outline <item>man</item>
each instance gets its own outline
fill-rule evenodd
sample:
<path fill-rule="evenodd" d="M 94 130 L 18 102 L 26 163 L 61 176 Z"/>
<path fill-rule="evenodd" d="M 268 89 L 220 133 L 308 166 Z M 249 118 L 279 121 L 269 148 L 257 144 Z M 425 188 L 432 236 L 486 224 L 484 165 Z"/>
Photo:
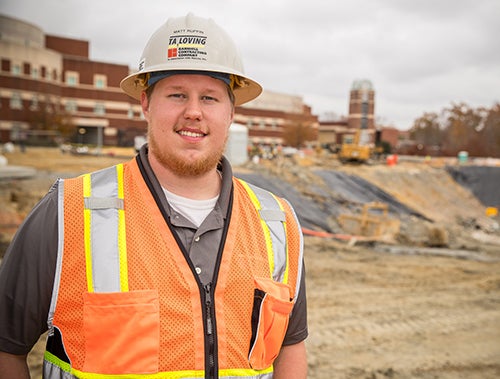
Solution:
<path fill-rule="evenodd" d="M 230 165 L 223 155 L 235 107 L 260 95 L 261 86 L 245 76 L 234 44 L 224 31 L 212 21 L 189 14 L 185 17 L 170 19 L 150 39 L 143 53 L 139 71 L 123 80 L 121 86 L 126 93 L 140 100 L 148 126 L 148 143 L 132 161 L 73 179 L 59 180 L 23 223 L 7 252 L 0 273 L 0 378 L 29 378 L 25 357 L 40 335 L 48 328 L 49 334 L 44 361 L 44 378 L 113 378 L 128 374 L 135 378 L 306 378 L 307 367 L 304 341 L 307 336 L 305 289 L 302 265 L 302 237 L 299 225 L 289 204 L 268 192 L 233 177 Z"/>

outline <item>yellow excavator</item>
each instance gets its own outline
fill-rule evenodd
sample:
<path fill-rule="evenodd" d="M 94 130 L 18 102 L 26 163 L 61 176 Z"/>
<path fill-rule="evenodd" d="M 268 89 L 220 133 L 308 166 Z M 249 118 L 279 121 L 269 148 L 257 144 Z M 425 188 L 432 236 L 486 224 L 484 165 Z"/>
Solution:
<path fill-rule="evenodd" d="M 339 158 L 341 162 L 352 162 L 365 163 L 371 158 L 373 151 L 372 145 L 370 144 L 368 131 L 365 129 L 359 129 L 355 132 L 354 136 L 350 135 L 345 136 L 340 149 L 339 154 Z"/>

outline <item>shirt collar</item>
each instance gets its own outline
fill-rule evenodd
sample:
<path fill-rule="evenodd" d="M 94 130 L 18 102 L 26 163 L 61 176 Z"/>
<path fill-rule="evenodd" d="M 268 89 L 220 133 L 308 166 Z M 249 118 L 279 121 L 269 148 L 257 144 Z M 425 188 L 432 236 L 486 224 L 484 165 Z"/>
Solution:
<path fill-rule="evenodd" d="M 230 162 L 223 156 L 219 163 L 218 168 L 222 175 L 222 179 L 221 192 L 216 207 L 219 206 L 224 219 L 226 219 L 229 208 L 233 185 L 233 174 Z M 145 143 L 140 150 L 137 157 L 141 162 L 142 166 L 144 167 L 147 178 L 152 184 L 154 190 L 161 200 L 161 204 L 165 209 L 170 218 L 172 211 L 164 194 L 161 186 L 149 163 L 148 154 L 148 147 Z"/>

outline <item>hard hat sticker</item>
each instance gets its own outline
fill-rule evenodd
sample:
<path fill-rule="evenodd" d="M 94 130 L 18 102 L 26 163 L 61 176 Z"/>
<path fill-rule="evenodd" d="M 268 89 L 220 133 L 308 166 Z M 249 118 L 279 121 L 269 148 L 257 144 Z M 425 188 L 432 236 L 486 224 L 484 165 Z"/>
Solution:
<path fill-rule="evenodd" d="M 138 70 L 141 71 L 145 68 L 145 58 L 143 58 L 139 63 L 139 65 Z"/>
<path fill-rule="evenodd" d="M 207 37 L 189 33 L 194 31 L 189 31 L 183 30 L 174 32 L 179 34 L 170 35 L 169 40 L 167 58 L 169 60 L 188 59 L 199 60 L 207 60 L 207 53 L 205 49 Z"/>

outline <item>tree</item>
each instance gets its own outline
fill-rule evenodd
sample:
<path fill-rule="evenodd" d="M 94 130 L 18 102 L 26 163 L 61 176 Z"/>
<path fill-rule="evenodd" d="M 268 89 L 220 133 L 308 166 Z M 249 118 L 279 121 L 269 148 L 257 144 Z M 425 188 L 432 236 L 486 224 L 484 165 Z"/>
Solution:
<path fill-rule="evenodd" d="M 56 135 L 66 139 L 75 133 L 75 127 L 72 121 L 71 115 L 67 112 L 57 103 L 51 102 L 47 95 L 45 96 L 30 113 L 28 120 L 33 131 Z"/>
<path fill-rule="evenodd" d="M 463 103 L 454 104 L 449 108 L 445 108 L 443 112 L 445 119 L 445 142 L 446 140 L 445 150 L 451 155 L 456 155 L 459 151 L 464 150 L 468 151 L 470 155 L 476 155 L 480 154 L 480 145 L 478 129 L 482 123 L 484 115 L 483 108 L 474 109 Z"/>
<path fill-rule="evenodd" d="M 424 115 L 417 119 L 415 121 L 413 126 L 410 130 L 410 135 L 411 139 L 418 143 L 427 146 L 440 146 L 443 142 L 443 132 L 441 123 L 439 115 L 436 113 L 424 113 Z"/>
<path fill-rule="evenodd" d="M 467 151 L 470 156 L 479 156 L 500 157 L 500 104 L 496 103 L 490 110 L 484 107 L 473 108 L 464 103 L 452 103 L 450 107 L 445 108 L 439 113 L 425 113 L 415 121 L 413 126 L 410 130 L 410 138 L 423 147 L 421 151 L 430 151 L 431 147 L 440 146 L 440 154 L 455 156 L 462 150 Z"/>
<path fill-rule="evenodd" d="M 285 145 L 294 147 L 299 148 L 304 145 L 308 141 L 314 140 L 314 131 L 311 126 L 303 122 L 294 122 L 291 124 L 286 126 L 283 136 L 284 141 Z"/>
<path fill-rule="evenodd" d="M 496 103 L 488 112 L 483 123 L 482 127 L 479 131 L 481 138 L 481 147 L 483 151 L 485 156 L 500 158 L 500 103 Z"/>

